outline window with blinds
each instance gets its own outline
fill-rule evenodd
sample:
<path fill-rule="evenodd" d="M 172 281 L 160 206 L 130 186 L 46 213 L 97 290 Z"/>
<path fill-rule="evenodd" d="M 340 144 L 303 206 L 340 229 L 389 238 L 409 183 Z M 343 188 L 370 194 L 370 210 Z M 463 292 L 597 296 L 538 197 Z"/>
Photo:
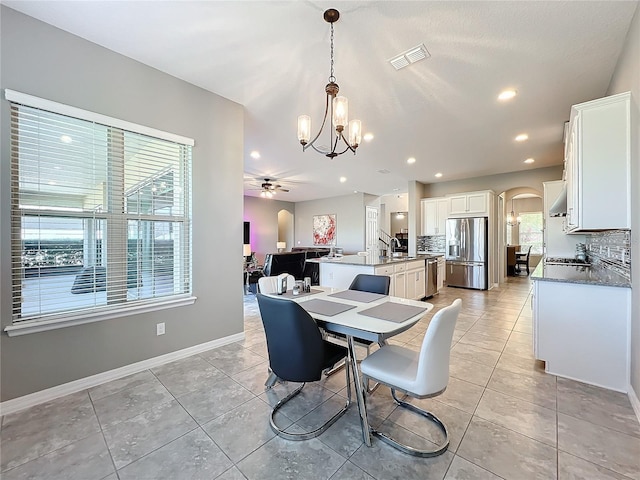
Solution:
<path fill-rule="evenodd" d="M 191 237 L 190 218 L 191 146 L 129 130 L 121 127 L 53 112 L 16 102 L 11 102 L 11 190 L 13 323 L 59 319 L 121 309 L 191 294 Z"/>

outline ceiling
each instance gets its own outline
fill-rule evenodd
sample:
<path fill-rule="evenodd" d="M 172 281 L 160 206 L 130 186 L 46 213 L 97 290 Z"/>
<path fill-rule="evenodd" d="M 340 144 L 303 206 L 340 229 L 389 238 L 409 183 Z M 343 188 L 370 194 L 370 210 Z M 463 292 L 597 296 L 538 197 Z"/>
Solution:
<path fill-rule="evenodd" d="M 277 194 L 277 200 L 300 201 L 363 192 L 378 195 L 406 191 L 409 180 L 431 183 L 562 164 L 562 133 L 571 105 L 605 95 L 638 1 L 380 1 L 376 2 L 354 1 L 186 1 L 23 1 L 1 0 L 3 4 L 234 101 L 246 108 L 244 140 L 245 194 L 259 196 L 261 178 L 272 178 L 291 192 Z M 311 150 L 303 153 L 295 133 L 298 114 L 310 114 L 315 129 L 320 125 L 329 73 L 329 25 L 321 16 L 326 8 L 337 8 L 342 15 L 335 25 L 335 75 L 342 94 L 349 98 L 350 118 L 361 118 L 364 132 L 372 132 L 376 138 L 360 145 L 356 155 L 348 153 L 331 160 Z M 387 60 L 422 42 L 432 56 L 397 72 Z M 515 88 L 518 96 L 506 103 L 496 99 L 504 88 Z M 525 132 L 530 136 L 526 142 L 514 142 L 515 135 Z M 249 155 L 255 149 L 261 154 L 258 160 Z M 527 157 L 536 159 L 532 165 L 522 163 Z M 417 159 L 413 165 L 406 164 L 409 157 Z"/>

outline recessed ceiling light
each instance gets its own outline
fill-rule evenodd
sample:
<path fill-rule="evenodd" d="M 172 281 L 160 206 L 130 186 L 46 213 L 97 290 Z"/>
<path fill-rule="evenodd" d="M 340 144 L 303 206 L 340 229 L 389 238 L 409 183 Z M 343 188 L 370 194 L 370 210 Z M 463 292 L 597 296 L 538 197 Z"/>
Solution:
<path fill-rule="evenodd" d="M 347 178 L 343 176 L 344 177 L 340 177 L 339 181 L 342 183 L 345 183 L 347 180 Z"/>
<path fill-rule="evenodd" d="M 365 141 L 370 142 L 374 137 L 374 136 L 371 132 L 364 134 L 363 138 Z"/>
<path fill-rule="evenodd" d="M 257 151 L 255 150 L 250 153 L 251 158 L 255 159 L 259 159 L 260 157 L 260 153 Z"/>
<path fill-rule="evenodd" d="M 68 135 L 63 135 L 60 137 L 60 141 L 61 141 L 68 144 L 72 142 L 72 137 L 71 137 Z"/>
<path fill-rule="evenodd" d="M 393 191 L 399 191 L 399 188 L 393 188 Z"/>
<path fill-rule="evenodd" d="M 515 90 L 509 89 L 501 92 L 498 97 L 499 100 L 504 101 L 509 100 L 515 97 L 517 93 Z"/>
<path fill-rule="evenodd" d="M 415 157 L 411 157 L 407 159 L 407 163 L 410 164 L 412 164 L 416 162 L 416 161 Z"/>
<path fill-rule="evenodd" d="M 444 175 L 443 174 L 439 172 L 434 175 L 436 178 L 440 178 Z"/>
<path fill-rule="evenodd" d="M 529 158 L 525 160 L 524 163 L 529 164 L 531 164 L 535 162 L 535 159 L 531 158 Z"/>
<path fill-rule="evenodd" d="M 529 138 L 527 133 L 521 133 L 515 137 L 515 141 L 520 142 L 525 141 Z"/>
<path fill-rule="evenodd" d="M 354 193 L 356 194 L 359 192 L 356 190 L 354 190 Z"/>

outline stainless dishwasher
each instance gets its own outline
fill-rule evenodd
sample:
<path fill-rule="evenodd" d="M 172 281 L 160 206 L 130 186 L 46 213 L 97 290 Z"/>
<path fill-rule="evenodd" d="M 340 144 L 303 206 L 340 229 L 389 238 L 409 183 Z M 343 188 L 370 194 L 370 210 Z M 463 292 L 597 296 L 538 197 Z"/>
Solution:
<path fill-rule="evenodd" d="M 437 258 L 427 259 L 426 267 L 425 283 L 426 281 L 425 290 L 425 295 L 427 298 L 433 296 L 437 291 Z"/>

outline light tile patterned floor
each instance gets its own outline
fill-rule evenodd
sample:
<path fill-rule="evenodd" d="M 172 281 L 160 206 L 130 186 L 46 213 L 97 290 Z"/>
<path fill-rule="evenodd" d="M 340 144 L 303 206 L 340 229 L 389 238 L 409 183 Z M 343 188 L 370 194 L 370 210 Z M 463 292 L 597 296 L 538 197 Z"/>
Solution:
<path fill-rule="evenodd" d="M 464 307 L 458 321 L 451 353 L 451 377 L 447 391 L 437 398 L 418 401 L 443 419 L 450 429 L 451 445 L 445 454 L 435 459 L 419 459 L 402 454 L 375 439 L 371 448 L 364 447 L 355 406 L 322 436 L 305 442 L 290 442 L 274 436 L 268 425 L 269 408 L 294 385 L 279 385 L 266 393 L 263 384 L 267 374 L 266 344 L 254 295 L 245 296 L 245 340 L 68 396 L 3 418 L 1 426 L 0 475 L 4 480 L 23 479 L 137 479 L 373 479 L 632 479 L 640 480 L 640 426 L 625 395 L 545 374 L 542 365 L 532 358 L 530 284 L 527 278 L 514 278 L 501 287 L 485 292 L 448 288 L 431 300 L 438 309 L 461 297 Z M 307 386 L 294 405 L 283 407 L 279 423 L 305 429 L 318 424 L 342 406 L 346 390 L 345 377 L 339 373 L 319 383 Z M 387 390 L 381 387 L 368 401 L 371 422 L 416 445 L 437 441 L 439 434 L 414 415 L 395 408 Z M 410 330 L 391 341 L 418 349 L 429 321 L 429 315 Z"/>

